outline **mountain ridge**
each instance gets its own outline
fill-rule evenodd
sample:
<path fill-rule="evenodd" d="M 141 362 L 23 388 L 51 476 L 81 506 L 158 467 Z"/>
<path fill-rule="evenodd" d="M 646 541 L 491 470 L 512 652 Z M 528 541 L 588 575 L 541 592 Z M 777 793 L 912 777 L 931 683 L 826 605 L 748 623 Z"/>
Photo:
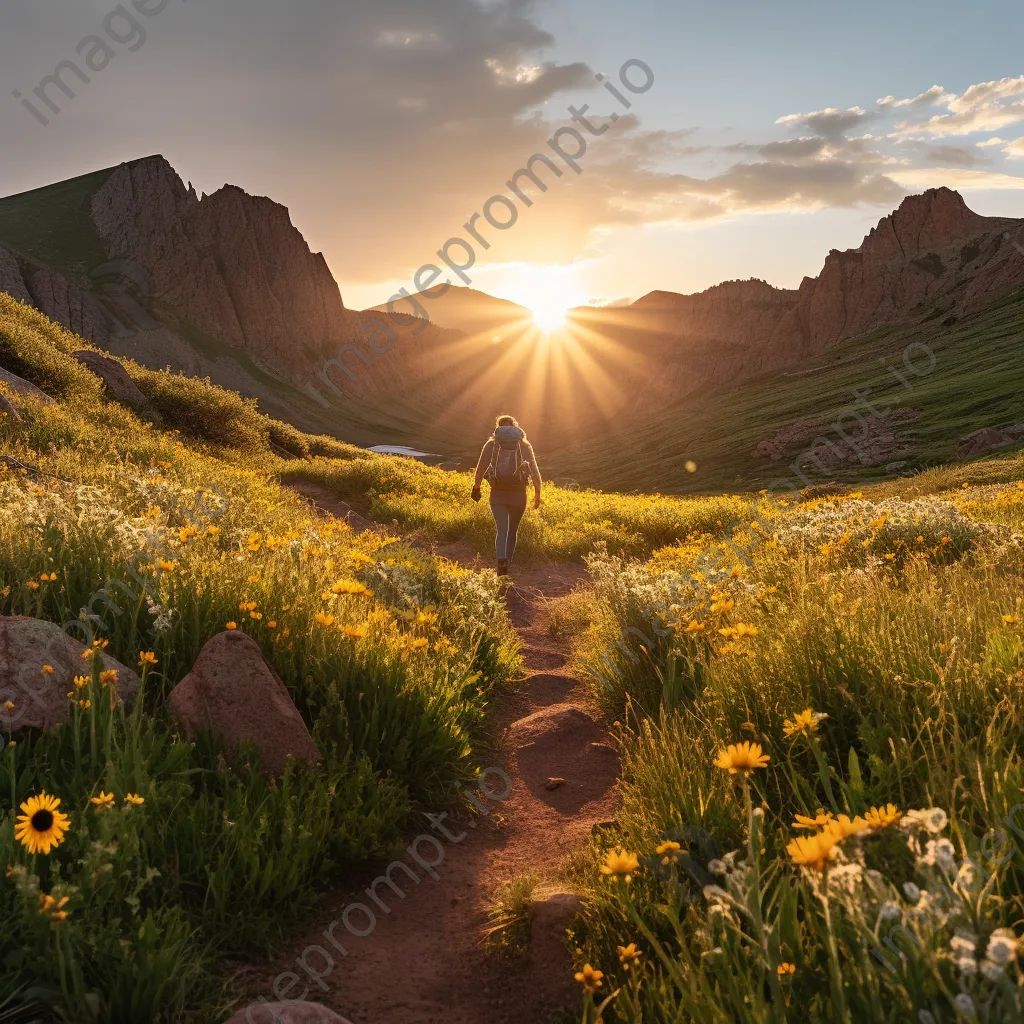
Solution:
<path fill-rule="evenodd" d="M 907 198 L 871 230 L 856 249 L 830 251 L 817 277 L 805 277 L 797 289 L 777 288 L 760 279 L 725 281 L 690 296 L 658 288 L 627 306 L 577 308 L 569 312 L 565 344 L 545 340 L 523 306 L 468 289 L 453 289 L 436 301 L 419 297 L 431 320 L 396 323 L 381 310 L 349 310 L 322 254 L 312 252 L 283 205 L 230 184 L 200 198 L 163 156 L 151 156 L 0 200 L 0 287 L 95 344 L 155 368 L 168 365 L 253 396 L 303 427 L 346 436 L 355 410 L 402 408 L 400 428 L 392 416 L 372 413 L 361 435 L 380 442 L 456 445 L 468 454 L 497 408 L 515 408 L 550 448 L 614 430 L 622 415 L 643 415 L 696 393 L 790 367 L 884 324 L 970 316 L 1024 281 L 1024 258 L 1010 242 L 1024 237 L 1024 221 L 980 216 L 952 189 L 938 188 Z"/>

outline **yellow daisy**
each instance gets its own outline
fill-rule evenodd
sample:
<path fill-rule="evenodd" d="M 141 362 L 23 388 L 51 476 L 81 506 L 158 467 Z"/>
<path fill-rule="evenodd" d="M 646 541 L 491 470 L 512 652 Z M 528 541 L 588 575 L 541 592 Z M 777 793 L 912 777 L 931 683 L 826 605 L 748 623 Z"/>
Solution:
<path fill-rule="evenodd" d="M 763 754 L 761 745 L 746 741 L 741 743 L 729 745 L 718 754 L 714 761 L 715 766 L 727 771 L 731 774 L 741 774 L 748 775 L 755 769 L 765 768 L 770 759 L 769 755 Z"/>
<path fill-rule="evenodd" d="M 15 838 L 32 854 L 40 853 L 49 854 L 52 849 L 60 845 L 70 825 L 70 818 L 65 814 L 57 810 L 61 802 L 59 798 L 53 797 L 44 791 L 37 796 L 33 796 L 19 806 L 23 814 L 18 816 L 15 831 Z"/>
<path fill-rule="evenodd" d="M 620 846 L 608 851 L 603 862 L 600 867 L 600 872 L 605 875 L 620 877 L 627 883 L 631 882 L 632 874 L 639 868 L 639 861 L 636 855 L 625 851 Z"/>
<path fill-rule="evenodd" d="M 902 815 L 894 804 L 890 803 L 879 807 L 874 807 L 865 813 L 864 819 L 872 830 L 879 830 L 887 827 L 899 821 Z"/>

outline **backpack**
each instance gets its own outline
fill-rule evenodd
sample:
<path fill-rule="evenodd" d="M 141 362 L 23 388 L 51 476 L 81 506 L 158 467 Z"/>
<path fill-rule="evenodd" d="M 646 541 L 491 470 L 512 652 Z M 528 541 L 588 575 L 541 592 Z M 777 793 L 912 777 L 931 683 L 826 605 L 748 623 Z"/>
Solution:
<path fill-rule="evenodd" d="M 492 486 L 517 486 L 525 483 L 528 469 L 522 455 L 521 442 L 525 437 L 525 433 L 519 427 L 507 426 L 496 428 L 494 435 L 495 442 L 487 477 Z"/>

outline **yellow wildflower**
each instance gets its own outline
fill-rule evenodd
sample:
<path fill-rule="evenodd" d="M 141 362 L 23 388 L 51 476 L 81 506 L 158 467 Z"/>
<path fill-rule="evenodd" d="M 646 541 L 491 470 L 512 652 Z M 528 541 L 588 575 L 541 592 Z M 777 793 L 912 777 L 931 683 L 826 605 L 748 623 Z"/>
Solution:
<path fill-rule="evenodd" d="M 602 985 L 603 972 L 595 969 L 587 962 L 582 969 L 574 975 L 576 981 L 581 984 L 586 991 L 590 993 L 595 993 Z"/>
<path fill-rule="evenodd" d="M 639 868 L 639 861 L 636 855 L 625 851 L 621 847 L 617 847 L 607 852 L 604 861 L 600 867 L 600 871 L 603 875 L 621 877 L 627 884 L 632 880 L 632 874 Z"/>
<path fill-rule="evenodd" d="M 626 946 L 616 946 L 620 961 L 627 970 L 636 965 L 643 954 L 638 950 L 635 943 L 631 943 Z"/>
<path fill-rule="evenodd" d="M 901 814 L 894 804 L 890 803 L 879 807 L 873 807 L 865 813 L 864 819 L 872 830 L 879 830 L 887 827 L 899 821 Z"/>
<path fill-rule="evenodd" d="M 807 837 L 797 837 L 788 844 L 786 848 L 793 862 L 804 867 L 812 867 L 822 871 L 826 864 L 835 854 L 836 837 L 830 831 L 824 831 Z"/>
<path fill-rule="evenodd" d="M 726 770 L 731 774 L 739 774 L 748 775 L 755 769 L 765 768 L 770 759 L 769 755 L 763 754 L 761 745 L 746 741 L 741 743 L 729 745 L 718 753 L 714 761 L 715 766 Z"/>
<path fill-rule="evenodd" d="M 795 829 L 810 830 L 814 830 L 820 827 L 826 827 L 834 820 L 834 816 L 829 812 L 819 809 L 814 818 L 798 814 L 795 814 L 795 819 L 792 826 Z"/>
<path fill-rule="evenodd" d="M 818 723 L 828 717 L 827 714 L 814 712 L 811 708 L 807 708 L 790 719 L 785 719 L 783 725 L 784 734 L 788 737 L 800 734 L 807 735 L 817 731 Z"/>
<path fill-rule="evenodd" d="M 52 849 L 60 845 L 70 825 L 69 816 L 57 810 L 61 802 L 60 799 L 43 792 L 36 796 L 31 797 L 20 805 L 22 815 L 18 816 L 15 831 L 15 838 L 32 854 L 42 853 L 48 855 Z"/>

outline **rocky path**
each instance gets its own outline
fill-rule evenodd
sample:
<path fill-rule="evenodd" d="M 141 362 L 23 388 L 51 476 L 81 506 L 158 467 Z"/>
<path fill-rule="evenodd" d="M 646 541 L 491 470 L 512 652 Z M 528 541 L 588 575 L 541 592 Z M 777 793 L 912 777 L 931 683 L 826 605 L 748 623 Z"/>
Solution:
<path fill-rule="evenodd" d="M 324 979 L 309 986 L 307 998 L 328 1006 L 352 1024 L 541 1024 L 556 1019 L 560 1006 L 574 1015 L 578 995 L 561 937 L 576 903 L 561 877 L 565 856 L 583 847 L 593 826 L 614 816 L 617 805 L 618 758 L 602 724 L 588 711 L 585 686 L 566 669 L 567 650 L 549 634 L 545 599 L 566 594 L 586 576 L 583 567 L 574 562 L 518 568 L 506 599 L 512 621 L 522 638 L 526 677 L 494 698 L 494 715 L 500 738 L 492 763 L 511 779 L 511 790 L 503 800 L 487 800 L 488 816 L 464 815 L 444 821 L 450 835 L 461 839 L 444 842 L 444 859 L 436 867 L 437 880 L 425 876 L 414 885 L 400 869 L 393 874 L 404 892 L 400 899 L 388 887 L 378 890 L 390 908 L 386 913 L 366 898 L 371 876 L 358 887 L 326 897 L 307 935 L 296 937 L 294 953 L 275 965 L 275 972 L 296 971 L 304 988 L 310 979 L 295 962 L 310 945 L 332 950 L 335 967 L 329 972 L 319 952 L 305 958 Z M 529 957 L 515 961 L 482 949 L 488 900 L 503 882 L 526 873 L 537 877 Z M 339 923 L 331 933 L 345 949 L 345 956 L 333 950 L 324 933 L 357 900 L 377 910 L 373 932 L 356 939 Z M 328 493 L 306 486 L 301 491 L 324 511 L 344 515 L 347 508 Z M 466 547 L 451 547 L 438 552 L 467 564 L 491 564 Z M 488 791 L 499 794 L 509 789 L 496 771 L 487 780 Z M 367 917 L 351 916 L 358 929 L 366 928 Z M 297 984 L 287 997 L 296 998 L 302 991 Z M 263 989 L 269 996 L 273 986 L 265 979 Z"/>

